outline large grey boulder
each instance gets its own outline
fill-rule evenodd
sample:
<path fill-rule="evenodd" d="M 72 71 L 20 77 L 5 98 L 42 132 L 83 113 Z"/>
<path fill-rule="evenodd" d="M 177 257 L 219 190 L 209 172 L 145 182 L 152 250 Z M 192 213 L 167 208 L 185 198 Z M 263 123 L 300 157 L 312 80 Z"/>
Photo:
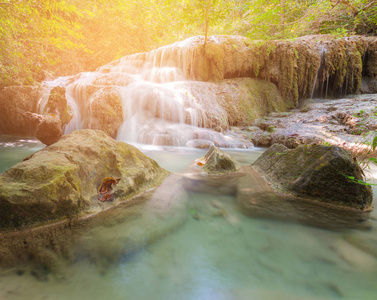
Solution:
<path fill-rule="evenodd" d="M 262 154 L 253 165 L 256 168 L 271 182 L 274 187 L 285 192 L 289 192 L 302 197 L 309 198 L 335 205 L 362 210 L 367 210 L 372 208 L 372 192 L 371 187 L 360 183 L 363 179 L 363 173 L 361 168 L 353 159 L 349 152 L 337 146 L 328 146 L 312 144 L 306 145 L 301 145 L 296 148 L 291 150 L 280 144 L 275 144 Z"/>
<path fill-rule="evenodd" d="M 114 140 L 102 131 L 85 129 L 64 136 L 57 142 L 37 152 L 22 162 L 17 164 L 0 175 L 0 228 L 18 228 L 32 226 L 51 221 L 79 216 L 89 213 L 95 213 L 117 202 L 126 200 L 147 190 L 158 186 L 169 173 L 158 165 L 155 161 L 147 157 L 136 148 L 123 142 Z M 97 190 L 103 179 L 110 176 L 121 179 L 114 189 L 115 200 L 111 203 L 98 201 Z"/>

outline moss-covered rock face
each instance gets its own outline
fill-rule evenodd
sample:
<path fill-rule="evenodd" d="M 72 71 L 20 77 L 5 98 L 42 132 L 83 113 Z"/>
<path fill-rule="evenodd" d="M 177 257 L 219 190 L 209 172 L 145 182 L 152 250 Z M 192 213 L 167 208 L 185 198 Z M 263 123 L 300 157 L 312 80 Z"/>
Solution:
<path fill-rule="evenodd" d="M 219 174 L 226 173 L 235 172 L 239 170 L 241 166 L 232 156 L 225 152 L 214 146 L 211 146 L 210 150 L 207 153 L 197 164 L 202 165 L 204 171 L 209 174 Z"/>
<path fill-rule="evenodd" d="M 222 131 L 230 126 L 249 125 L 252 120 L 273 111 L 283 111 L 297 106 L 302 101 L 313 96 L 323 97 L 330 96 L 336 97 L 358 92 L 372 92 L 376 90 L 377 70 L 377 38 L 356 36 L 338 39 L 328 35 L 304 36 L 294 41 L 253 41 L 241 36 L 213 36 L 208 38 L 208 43 L 204 46 L 204 37 L 198 36 L 144 53 L 140 53 L 124 57 L 120 60 L 101 67 L 96 73 L 88 76 L 81 74 L 64 84 L 71 84 L 68 88 L 78 105 L 85 128 L 101 129 L 114 138 L 123 120 L 123 114 L 119 91 L 138 81 L 135 76 L 126 73 L 128 68 L 140 73 L 143 79 L 159 83 L 169 82 L 178 89 L 174 91 L 186 103 L 167 115 L 166 111 L 160 106 L 163 101 L 151 97 L 144 102 L 141 109 L 151 116 L 171 122 L 177 122 L 178 115 L 188 124 Z M 39 118 L 31 118 L 31 113 L 36 113 L 39 96 L 38 88 L 10 87 L 3 90 L 0 96 L 0 104 L 5 108 L 0 114 L 0 130 L 6 133 L 14 133 L 24 135 L 34 135 Z M 65 99 L 65 88 L 55 87 L 52 91 L 43 113 L 57 115 L 65 126 L 73 117 Z M 169 75 L 153 76 L 142 71 L 144 65 L 152 68 L 166 67 L 175 70 Z M 187 91 L 187 95 L 178 94 L 180 86 Z M 194 105 L 198 117 L 193 119 Z M 367 83 L 361 86 L 362 76 Z M 205 99 L 213 99 L 211 103 Z"/>
<path fill-rule="evenodd" d="M 97 189 L 104 177 L 113 176 L 121 179 L 114 189 L 115 201 L 123 201 L 148 189 L 157 187 L 169 173 L 163 169 L 155 162 L 147 157 L 134 147 L 125 143 L 114 140 L 102 131 L 91 130 L 87 129 L 74 132 L 61 138 L 58 142 L 34 154 L 23 162 L 17 164 L 0 175 L 0 228 L 18 228 L 32 226 L 45 222 L 98 212 L 101 208 L 97 199 Z M 107 206 L 106 202 L 101 206 Z"/>
<path fill-rule="evenodd" d="M 368 39 L 366 40 L 368 41 L 364 43 L 365 47 L 363 48 L 364 52 L 360 51 L 363 55 L 363 75 L 370 78 L 375 79 L 377 79 L 377 37 L 368 37 L 370 38 L 361 37 L 362 40 Z"/>
<path fill-rule="evenodd" d="M 304 99 L 310 97 L 312 92 L 317 73 L 320 63 L 320 57 L 318 51 L 310 45 L 306 43 L 285 41 L 270 41 L 272 42 L 256 43 L 251 47 L 250 52 L 253 57 L 253 61 L 258 62 L 253 64 L 251 76 L 254 76 L 276 84 L 288 106 L 297 106 L 300 99 Z"/>
<path fill-rule="evenodd" d="M 257 79 L 247 78 L 237 78 L 233 79 L 228 79 L 215 83 L 205 83 L 196 81 L 182 82 L 175 84 L 176 91 L 184 90 L 183 98 L 186 103 L 191 103 L 187 105 L 197 113 L 195 117 L 196 125 L 188 112 L 185 116 L 185 122 L 188 124 L 206 128 L 210 128 L 220 132 L 226 130 L 231 126 L 242 126 L 250 124 L 252 121 L 270 112 L 279 111 L 284 111 L 294 106 L 287 106 L 276 86 L 272 83 Z"/>
<path fill-rule="evenodd" d="M 228 79 L 223 81 L 218 84 L 220 88 L 217 93 L 217 101 L 226 112 L 229 126 L 246 126 L 256 119 L 265 115 L 271 112 L 282 111 L 286 111 L 287 109 L 294 108 L 293 103 L 289 104 L 284 100 L 276 86 L 272 83 L 257 79 L 247 78 L 238 78 L 234 79 Z"/>
<path fill-rule="evenodd" d="M 241 77 L 254 77 L 275 83 L 285 101 L 287 106 L 296 106 L 300 101 L 311 97 L 314 92 L 318 95 L 326 95 L 337 96 L 357 92 L 360 87 L 362 75 L 369 77 L 375 77 L 377 73 L 376 37 L 368 37 L 354 36 L 338 39 L 328 35 L 317 35 L 315 36 L 306 36 L 293 41 L 252 41 L 240 36 L 213 36 L 209 38 L 208 43 L 204 46 L 204 37 L 195 37 L 145 53 L 133 55 L 129 59 L 135 59 L 157 65 L 165 65 L 174 66 L 181 69 L 186 78 L 202 81 L 213 81 L 217 82 L 226 79 Z"/>
<path fill-rule="evenodd" d="M 370 187 L 357 182 L 363 179 L 361 168 L 353 159 L 349 152 L 337 146 L 309 145 L 301 145 L 293 150 L 290 150 L 284 146 L 279 144 L 274 144 L 270 149 L 263 153 L 253 165 L 264 174 L 267 179 L 278 189 L 304 197 L 314 198 L 319 201 L 340 206 L 362 210 L 368 210 L 372 208 L 372 191 Z"/>
<path fill-rule="evenodd" d="M 48 114 L 53 115 L 58 117 L 63 125 L 65 125 L 69 123 L 73 116 L 70 108 L 67 103 L 67 100 L 65 95 L 67 90 L 63 87 L 57 86 L 52 89 L 45 107 L 43 114 L 48 115 Z"/>

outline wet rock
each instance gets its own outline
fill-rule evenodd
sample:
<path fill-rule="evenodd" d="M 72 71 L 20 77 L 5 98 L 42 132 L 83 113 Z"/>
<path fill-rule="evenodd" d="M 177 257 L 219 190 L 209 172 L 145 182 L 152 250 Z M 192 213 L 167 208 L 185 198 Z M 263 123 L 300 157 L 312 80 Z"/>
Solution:
<path fill-rule="evenodd" d="M 212 145 L 210 149 L 207 153 L 198 163 L 198 165 L 202 165 L 205 172 L 211 174 L 217 174 L 233 172 L 240 170 L 240 164 L 227 153 Z"/>
<path fill-rule="evenodd" d="M 134 205 L 131 207 L 117 208 L 116 212 L 124 210 L 121 223 L 110 219 L 114 217 L 111 213 L 103 219 L 107 219 L 106 226 L 97 226 L 90 230 L 86 230 L 81 239 L 77 242 L 76 248 L 79 256 L 86 256 L 100 268 L 104 272 L 115 263 L 118 264 L 119 260 L 135 253 L 150 243 L 161 240 L 162 237 L 180 228 L 187 221 L 187 196 L 185 191 L 182 187 L 182 177 L 177 174 L 170 174 L 152 194 L 148 196 L 145 205 Z M 134 210 L 134 214 L 128 214 Z"/>
<path fill-rule="evenodd" d="M 337 146 L 309 145 L 301 145 L 292 151 L 280 144 L 275 144 L 260 156 L 254 164 L 254 167 L 261 171 L 272 184 L 277 189 L 292 193 L 302 197 L 307 197 L 331 204 L 351 208 L 362 210 L 367 210 L 372 208 L 372 191 L 370 187 L 356 182 L 363 180 L 362 170 L 354 160 L 349 152 Z"/>
<path fill-rule="evenodd" d="M 33 136 L 35 133 L 36 128 L 38 124 L 35 118 L 30 117 L 32 113 L 37 113 L 37 107 L 41 94 L 40 90 L 38 86 L 14 86 L 10 87 L 6 87 L 1 90 L 0 97 L 0 132 L 9 134 Z"/>
<path fill-rule="evenodd" d="M 251 166 L 242 166 L 240 173 L 245 175 L 239 178 L 237 184 L 237 203 L 244 214 L 257 218 L 264 218 L 302 224 L 306 225 L 334 230 L 343 230 L 346 228 L 350 228 L 363 230 L 370 229 L 370 225 L 368 220 L 370 217 L 370 212 L 361 211 L 347 210 L 315 201 L 312 201 L 306 198 L 305 199 L 276 191 L 265 180 L 261 173 Z"/>
<path fill-rule="evenodd" d="M 49 273 L 48 270 L 39 268 L 35 269 L 34 268 L 31 272 L 31 275 L 35 277 L 38 281 L 43 282 L 48 282 L 48 277 Z"/>
<path fill-rule="evenodd" d="M 186 190 L 195 192 L 211 194 L 217 196 L 222 195 L 228 195 L 233 196 L 236 194 L 237 184 L 239 177 L 243 175 L 238 172 L 230 172 L 220 175 L 219 177 L 218 173 L 213 174 L 191 173 L 184 176 L 184 186 Z"/>
<path fill-rule="evenodd" d="M 121 179 L 114 190 L 115 202 L 126 200 L 148 189 L 158 186 L 168 173 L 155 162 L 147 157 L 134 147 L 125 143 L 114 140 L 102 131 L 85 129 L 64 136 L 57 142 L 37 152 L 22 162 L 17 164 L 0 175 L 0 228 L 16 228 L 32 226 L 45 222 L 68 218 L 101 211 L 97 198 L 97 189 L 104 177 L 113 176 Z M 102 205 L 112 205 L 106 203 Z"/>
<path fill-rule="evenodd" d="M 54 87 L 51 91 L 47 102 L 43 113 L 45 115 L 51 115 L 55 116 L 60 119 L 61 123 L 62 126 L 68 124 L 72 118 L 73 116 L 71 109 L 67 104 L 67 100 L 65 95 L 66 91 L 65 87 L 56 86 L 58 87 Z"/>
<path fill-rule="evenodd" d="M 84 119 L 84 126 L 87 128 L 102 130 L 115 139 L 119 128 L 122 124 L 123 120 L 123 112 L 121 100 L 119 94 L 118 89 L 113 87 L 106 87 L 104 88 L 95 88 L 96 91 L 91 94 L 86 104 L 86 109 L 88 113 Z"/>
<path fill-rule="evenodd" d="M 375 37 L 369 37 L 367 41 L 367 45 L 365 53 L 365 57 L 364 66 L 365 64 L 364 72 L 366 76 L 372 79 L 377 79 L 377 38 Z"/>
<path fill-rule="evenodd" d="M 369 77 L 363 77 L 360 89 L 360 92 L 364 94 L 373 94 L 377 93 L 377 79 L 367 78 Z"/>
<path fill-rule="evenodd" d="M 187 195 L 182 186 L 182 177 L 177 174 L 170 174 L 155 190 L 152 185 L 148 190 L 144 185 L 140 189 L 140 193 L 136 193 L 126 201 L 114 201 L 99 211 L 76 218 L 55 222 L 36 227 L 14 230 L 0 230 L 0 267 L 9 268 L 17 266 L 27 267 L 31 264 L 32 270 L 44 270 L 58 279 L 65 276 L 65 266 L 78 260 L 86 258 L 99 267 L 101 272 L 105 272 L 114 263 L 119 263 L 119 259 L 125 256 L 134 254 L 147 244 L 159 240 L 165 235 L 179 228 L 187 219 Z"/>
<path fill-rule="evenodd" d="M 215 91 L 216 95 L 217 101 L 226 112 L 229 126 L 248 126 L 255 120 L 272 112 L 283 112 L 290 108 L 294 108 L 294 105 L 287 103 L 281 95 L 276 85 L 270 82 L 258 79 L 246 78 L 237 78 L 233 79 L 228 79 L 223 81 L 218 84 L 219 88 Z"/>
<path fill-rule="evenodd" d="M 201 139 L 197 139 L 195 140 L 191 140 L 186 143 L 185 146 L 188 147 L 202 149 L 207 149 L 211 147 L 212 146 L 214 146 L 214 142 L 206 140 Z"/>
<path fill-rule="evenodd" d="M 351 115 L 344 112 L 338 112 L 333 115 L 333 116 L 338 122 L 339 124 L 347 126 L 351 133 L 353 133 L 357 130 L 357 126 L 358 126 L 360 120 L 357 118 Z"/>
<path fill-rule="evenodd" d="M 370 78 L 377 78 L 377 61 L 376 57 L 377 39 L 373 37 L 352 36 L 345 38 L 335 38 L 330 35 L 313 35 L 299 38 L 294 41 L 266 41 L 262 43 L 258 41 L 253 41 L 241 36 L 210 36 L 206 45 L 204 45 L 204 36 L 199 36 L 159 48 L 147 53 L 142 53 L 130 56 L 129 59 L 135 59 L 145 62 L 163 64 L 169 61 L 169 66 L 173 65 L 181 70 L 185 78 L 201 81 L 211 81 L 218 82 L 225 79 L 240 77 L 254 77 L 274 83 L 278 88 L 287 106 L 296 107 L 300 100 L 310 98 L 313 93 L 319 96 L 331 95 L 336 96 L 357 92 L 360 86 L 362 74 Z M 185 56 L 190 57 L 190 64 L 180 58 Z"/>
<path fill-rule="evenodd" d="M 316 120 L 322 123 L 326 123 L 328 120 L 327 116 L 319 116 Z"/>
<path fill-rule="evenodd" d="M 61 138 L 62 134 L 62 124 L 60 119 L 56 117 L 49 115 L 50 116 L 46 116 L 41 120 L 36 129 L 36 138 L 38 139 L 47 146 L 52 144 L 56 142 Z"/>
<path fill-rule="evenodd" d="M 30 124 L 30 128 L 35 128 L 35 132 L 38 126 L 42 121 L 45 117 L 46 116 L 35 113 L 28 112 L 24 112 L 23 115 L 25 119 L 26 123 Z"/>
<path fill-rule="evenodd" d="M 311 100 L 312 109 L 308 112 L 304 113 L 296 109 L 291 111 L 290 114 L 283 118 L 279 117 L 272 113 L 265 117 L 255 120 L 252 124 L 261 126 L 259 127 L 244 127 L 243 131 L 256 146 L 270 146 L 275 143 L 279 143 L 284 145 L 289 148 L 294 148 L 301 144 L 314 143 L 320 143 L 328 145 L 335 145 L 351 151 L 354 156 L 365 155 L 369 157 L 375 157 L 376 151 L 373 152 L 371 148 L 367 143 L 371 143 L 373 139 L 373 134 L 368 136 L 364 133 L 376 131 L 377 127 L 377 121 L 375 118 L 377 102 L 375 95 L 359 95 L 352 98 L 347 98 L 335 100 L 325 99 L 321 99 Z M 267 131 L 268 126 L 276 127 L 272 133 Z"/>

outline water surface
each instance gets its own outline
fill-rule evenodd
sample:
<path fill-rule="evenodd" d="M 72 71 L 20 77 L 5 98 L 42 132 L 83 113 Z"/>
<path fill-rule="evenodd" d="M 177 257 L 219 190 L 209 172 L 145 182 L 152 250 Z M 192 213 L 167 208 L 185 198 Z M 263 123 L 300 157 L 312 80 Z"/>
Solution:
<path fill-rule="evenodd" d="M 150 228 L 143 225 L 142 220 L 131 227 L 125 224 L 104 228 L 103 233 L 107 240 L 117 239 L 132 230 L 138 235 L 148 234 L 148 230 L 162 230 L 174 223 L 179 225 L 155 242 L 130 254 L 124 255 L 104 268 L 86 258 L 78 259 L 59 274 L 48 274 L 44 281 L 32 276 L 29 267 L 7 270 L 0 270 L 0 299 L 63 299 L 188 299 L 356 299 L 377 299 L 377 215 L 374 211 L 366 229 L 331 230 L 301 225 L 294 222 L 269 219 L 252 218 L 241 213 L 233 195 L 219 195 L 212 189 L 199 192 L 188 191 L 185 204 L 176 208 L 176 215 L 184 221 L 178 222 L 172 217 L 166 218 L 153 216 Z M 205 150 L 181 148 L 167 148 L 139 147 L 147 154 L 168 170 L 183 174 L 192 172 L 191 163 L 205 154 Z M 29 142 L 17 148 L 24 141 L 2 138 L 0 148 L 0 167 L 4 169 L 41 147 L 39 143 Z M 261 154 L 261 149 L 228 151 L 244 164 L 249 164 Z M 14 143 L 13 151 L 7 151 L 9 143 Z M 377 179 L 377 169 L 372 169 L 373 175 Z M 112 247 L 111 243 L 105 243 L 104 248 Z"/>

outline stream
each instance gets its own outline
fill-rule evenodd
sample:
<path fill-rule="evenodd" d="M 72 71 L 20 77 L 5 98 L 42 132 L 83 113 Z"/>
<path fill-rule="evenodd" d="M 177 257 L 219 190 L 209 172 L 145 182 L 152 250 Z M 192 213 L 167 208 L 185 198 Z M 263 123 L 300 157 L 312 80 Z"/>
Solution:
<path fill-rule="evenodd" d="M 377 214 L 374 210 L 364 229 L 333 230 L 268 218 L 256 218 L 245 215 L 240 210 L 233 195 L 217 193 L 215 187 L 197 191 L 188 191 L 185 205 L 178 207 L 174 217 L 151 220 L 152 228 L 143 230 L 156 230 L 177 223 L 176 228 L 149 245 L 145 245 L 138 250 L 121 256 L 117 261 L 102 268 L 86 257 L 78 258 L 59 274 L 48 274 L 42 278 L 32 274 L 28 267 L 0 270 L 0 299 L 56 300 L 71 299 L 89 300 L 104 299 L 196 299 L 290 299 L 377 299 Z M 204 155 L 206 150 L 187 148 L 137 145 L 145 154 L 154 159 L 163 167 L 170 171 L 185 175 L 191 172 L 193 161 Z M 33 139 L 22 139 L 0 135 L 0 173 L 28 155 L 42 148 L 42 144 Z M 242 165 L 251 164 L 264 150 L 260 148 L 238 150 L 227 149 Z M 105 228 L 106 239 L 97 241 L 105 248 L 113 247 L 111 241 L 122 235 L 130 227 L 119 224 Z M 373 168 L 369 176 L 377 180 L 377 169 Z M 139 238 L 143 233 L 133 228 Z M 177 222 L 176 217 L 181 218 L 182 222 Z M 376 196 L 377 189 L 373 187 Z"/>

